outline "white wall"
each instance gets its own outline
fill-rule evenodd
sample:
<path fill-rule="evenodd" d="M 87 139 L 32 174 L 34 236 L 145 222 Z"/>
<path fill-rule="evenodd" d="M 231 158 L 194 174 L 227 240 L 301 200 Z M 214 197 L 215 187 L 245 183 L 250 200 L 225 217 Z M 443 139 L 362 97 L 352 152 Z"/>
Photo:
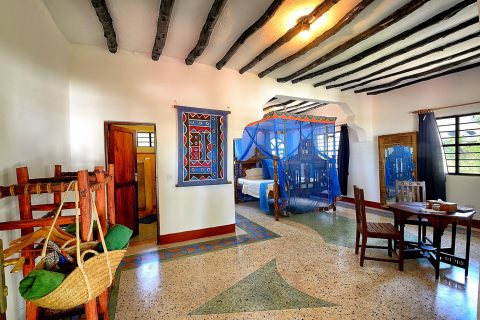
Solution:
<path fill-rule="evenodd" d="M 372 119 L 374 139 L 374 160 L 378 168 L 377 141 L 376 137 L 380 135 L 418 130 L 418 116 L 410 113 L 415 110 L 480 101 L 479 85 L 480 81 L 480 68 L 435 79 L 376 96 L 372 100 L 373 117 Z M 447 175 L 447 200 L 474 206 L 480 210 L 480 199 L 477 194 L 480 187 L 480 176 L 461 176 Z M 439 110 L 435 112 L 437 117 L 475 112 L 480 112 L 480 103 L 463 107 Z M 376 197 L 368 200 L 379 201 L 378 192 Z"/>
<path fill-rule="evenodd" d="M 31 0 L 2 0 L 0 4 L 0 115 L 0 185 L 16 184 L 15 167 L 28 166 L 31 177 L 53 176 L 53 163 L 68 163 L 69 118 L 68 63 L 68 44 L 52 20 L 42 2 Z M 22 275 L 6 273 L 6 278 L 9 289 L 7 319 L 24 319 L 24 303 L 18 293 L 18 283 Z M 19 219 L 17 198 L 0 199 L 0 221 Z M 0 232 L 5 247 L 13 239 L 19 236 L 19 231 Z"/>
<path fill-rule="evenodd" d="M 359 96 L 314 88 L 310 85 L 279 84 L 272 78 L 261 79 L 251 74 L 239 75 L 237 71 L 226 69 L 219 71 L 212 66 L 197 64 L 186 66 L 183 61 L 163 57 L 156 63 L 148 57 L 124 52 L 113 55 L 103 49 L 73 45 L 71 49 L 71 80 L 70 85 L 72 162 L 75 166 L 88 167 L 104 163 L 103 121 L 107 120 L 153 122 L 157 124 L 158 186 L 160 221 L 160 234 L 167 234 L 234 223 L 234 211 L 233 184 L 225 185 L 179 188 L 174 187 L 177 181 L 177 128 L 176 111 L 172 106 L 176 101 L 179 105 L 230 110 L 228 134 L 229 147 L 228 158 L 228 179 L 233 180 L 232 139 L 240 136 L 245 125 L 262 117 L 262 105 L 275 95 L 283 95 L 342 102 L 352 110 L 365 110 L 368 115 L 369 107 Z M 366 122 L 363 116 L 360 111 L 359 119 Z"/>

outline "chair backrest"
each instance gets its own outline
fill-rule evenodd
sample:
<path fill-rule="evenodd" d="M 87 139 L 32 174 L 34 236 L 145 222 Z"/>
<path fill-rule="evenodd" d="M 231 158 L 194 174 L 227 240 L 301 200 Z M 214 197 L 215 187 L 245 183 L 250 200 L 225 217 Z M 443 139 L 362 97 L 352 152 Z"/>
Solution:
<path fill-rule="evenodd" d="M 426 202 L 426 193 L 425 182 L 423 181 L 413 182 L 415 181 L 398 181 L 398 179 L 395 183 L 396 202 Z"/>
<path fill-rule="evenodd" d="M 365 209 L 364 190 L 360 188 L 358 188 L 355 184 L 354 189 L 354 193 L 355 207 L 356 215 L 357 227 L 361 227 L 362 232 L 366 231 L 366 218 Z"/>

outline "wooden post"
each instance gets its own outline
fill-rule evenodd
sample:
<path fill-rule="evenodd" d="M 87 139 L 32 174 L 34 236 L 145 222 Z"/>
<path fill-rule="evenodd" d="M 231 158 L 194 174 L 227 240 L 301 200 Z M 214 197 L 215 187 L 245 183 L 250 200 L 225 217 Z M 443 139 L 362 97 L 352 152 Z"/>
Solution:
<path fill-rule="evenodd" d="M 105 202 L 106 190 L 106 185 L 102 185 L 97 189 L 95 198 L 98 215 L 102 229 L 103 233 L 105 234 L 107 230 L 106 204 Z M 108 288 L 98 297 L 98 307 L 100 315 L 103 315 L 103 320 L 108 320 L 108 308 L 109 292 Z M 95 175 L 97 183 L 104 183 L 105 179 L 105 174 L 103 166 L 96 166 L 95 169 Z"/>
<path fill-rule="evenodd" d="M 81 170 L 77 174 L 79 197 L 80 219 L 81 227 L 80 233 L 82 241 L 89 241 L 92 240 L 88 238 L 88 233 L 92 217 L 91 216 L 90 190 L 88 175 L 88 170 Z"/>
<path fill-rule="evenodd" d="M 33 218 L 31 206 L 31 196 L 28 194 L 24 195 L 19 195 L 18 198 L 20 214 L 20 218 L 21 220 Z M 34 256 L 32 252 L 27 252 L 27 250 L 33 250 L 33 245 L 22 250 L 22 254 L 26 259 L 25 263 L 23 267 L 23 273 L 24 277 L 26 276 L 34 269 L 35 265 Z M 38 307 L 31 302 L 26 301 L 26 320 L 33 320 L 38 318 Z M 19 184 L 28 184 L 29 180 L 29 175 L 27 167 L 16 168 L 17 182 Z M 23 236 L 33 232 L 34 231 L 33 227 L 21 229 L 21 235 Z"/>
<path fill-rule="evenodd" d="M 96 320 L 98 319 L 97 306 L 97 302 L 96 298 L 95 298 L 85 303 L 85 319 L 90 320 Z"/>
<path fill-rule="evenodd" d="M 234 162 L 234 199 L 235 203 L 239 203 L 238 185 L 239 171 L 239 162 L 235 157 Z"/>
<path fill-rule="evenodd" d="M 98 306 L 99 312 L 102 316 L 103 314 L 103 320 L 108 320 L 108 310 L 109 292 L 109 288 L 108 288 L 99 296 L 98 301 Z"/>
<path fill-rule="evenodd" d="M 61 165 L 55 165 L 54 177 L 62 177 L 62 169 Z M 54 192 L 54 203 L 56 204 L 60 204 L 61 200 L 61 192 Z"/>
<path fill-rule="evenodd" d="M 104 166 L 96 166 L 95 169 L 95 175 L 97 183 L 101 184 L 97 190 L 95 194 L 95 202 L 97 210 L 99 221 L 102 227 L 103 234 L 106 234 L 107 228 L 106 208 L 105 197 L 106 193 L 105 192 L 105 187 L 104 183 L 105 179 Z"/>
<path fill-rule="evenodd" d="M 109 164 L 108 167 L 108 173 L 111 178 L 110 182 L 107 185 L 107 196 L 108 214 L 109 225 L 114 225 L 116 224 L 115 213 L 115 189 L 114 168 L 114 164 Z"/>
<path fill-rule="evenodd" d="M 279 198 L 279 194 L 278 175 L 278 158 L 275 156 L 273 160 L 274 172 L 274 212 L 275 220 L 278 221 L 279 219 L 279 202 L 278 204 Z"/>
<path fill-rule="evenodd" d="M 82 170 L 77 173 L 78 186 L 79 196 L 80 220 L 81 224 L 80 228 L 81 241 L 89 241 L 92 239 L 88 237 L 88 233 L 92 217 L 91 216 L 91 203 L 90 194 L 89 175 L 88 170 Z M 98 320 L 97 306 L 97 302 L 95 298 L 85 303 L 85 314 L 87 320 Z"/>

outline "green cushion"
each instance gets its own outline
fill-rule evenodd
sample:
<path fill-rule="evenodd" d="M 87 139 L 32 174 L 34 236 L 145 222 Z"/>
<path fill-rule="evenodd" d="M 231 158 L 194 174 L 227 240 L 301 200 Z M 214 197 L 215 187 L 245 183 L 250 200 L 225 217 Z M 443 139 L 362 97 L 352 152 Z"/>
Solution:
<path fill-rule="evenodd" d="M 127 227 L 117 224 L 110 228 L 105 236 L 105 241 L 108 251 L 114 250 L 118 250 L 127 248 L 129 243 L 130 238 L 133 233 L 133 231 Z M 97 246 L 97 252 L 103 252 L 103 246 L 100 241 Z"/>
<path fill-rule="evenodd" d="M 20 282 L 19 289 L 21 296 L 26 300 L 33 300 L 38 299 L 50 293 L 56 289 L 63 281 L 67 275 L 61 273 L 44 270 L 34 270 L 25 278 Z"/>

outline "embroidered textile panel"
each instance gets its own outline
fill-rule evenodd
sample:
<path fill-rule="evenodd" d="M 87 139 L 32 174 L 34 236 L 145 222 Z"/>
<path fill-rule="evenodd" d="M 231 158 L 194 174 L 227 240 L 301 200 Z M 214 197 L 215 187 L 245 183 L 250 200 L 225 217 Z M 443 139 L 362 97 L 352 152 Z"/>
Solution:
<path fill-rule="evenodd" d="M 177 106 L 178 118 L 179 163 L 178 176 L 178 182 L 177 186 L 190 186 L 220 184 L 228 183 L 226 175 L 227 153 L 227 116 L 229 112 L 224 111 Z"/>

